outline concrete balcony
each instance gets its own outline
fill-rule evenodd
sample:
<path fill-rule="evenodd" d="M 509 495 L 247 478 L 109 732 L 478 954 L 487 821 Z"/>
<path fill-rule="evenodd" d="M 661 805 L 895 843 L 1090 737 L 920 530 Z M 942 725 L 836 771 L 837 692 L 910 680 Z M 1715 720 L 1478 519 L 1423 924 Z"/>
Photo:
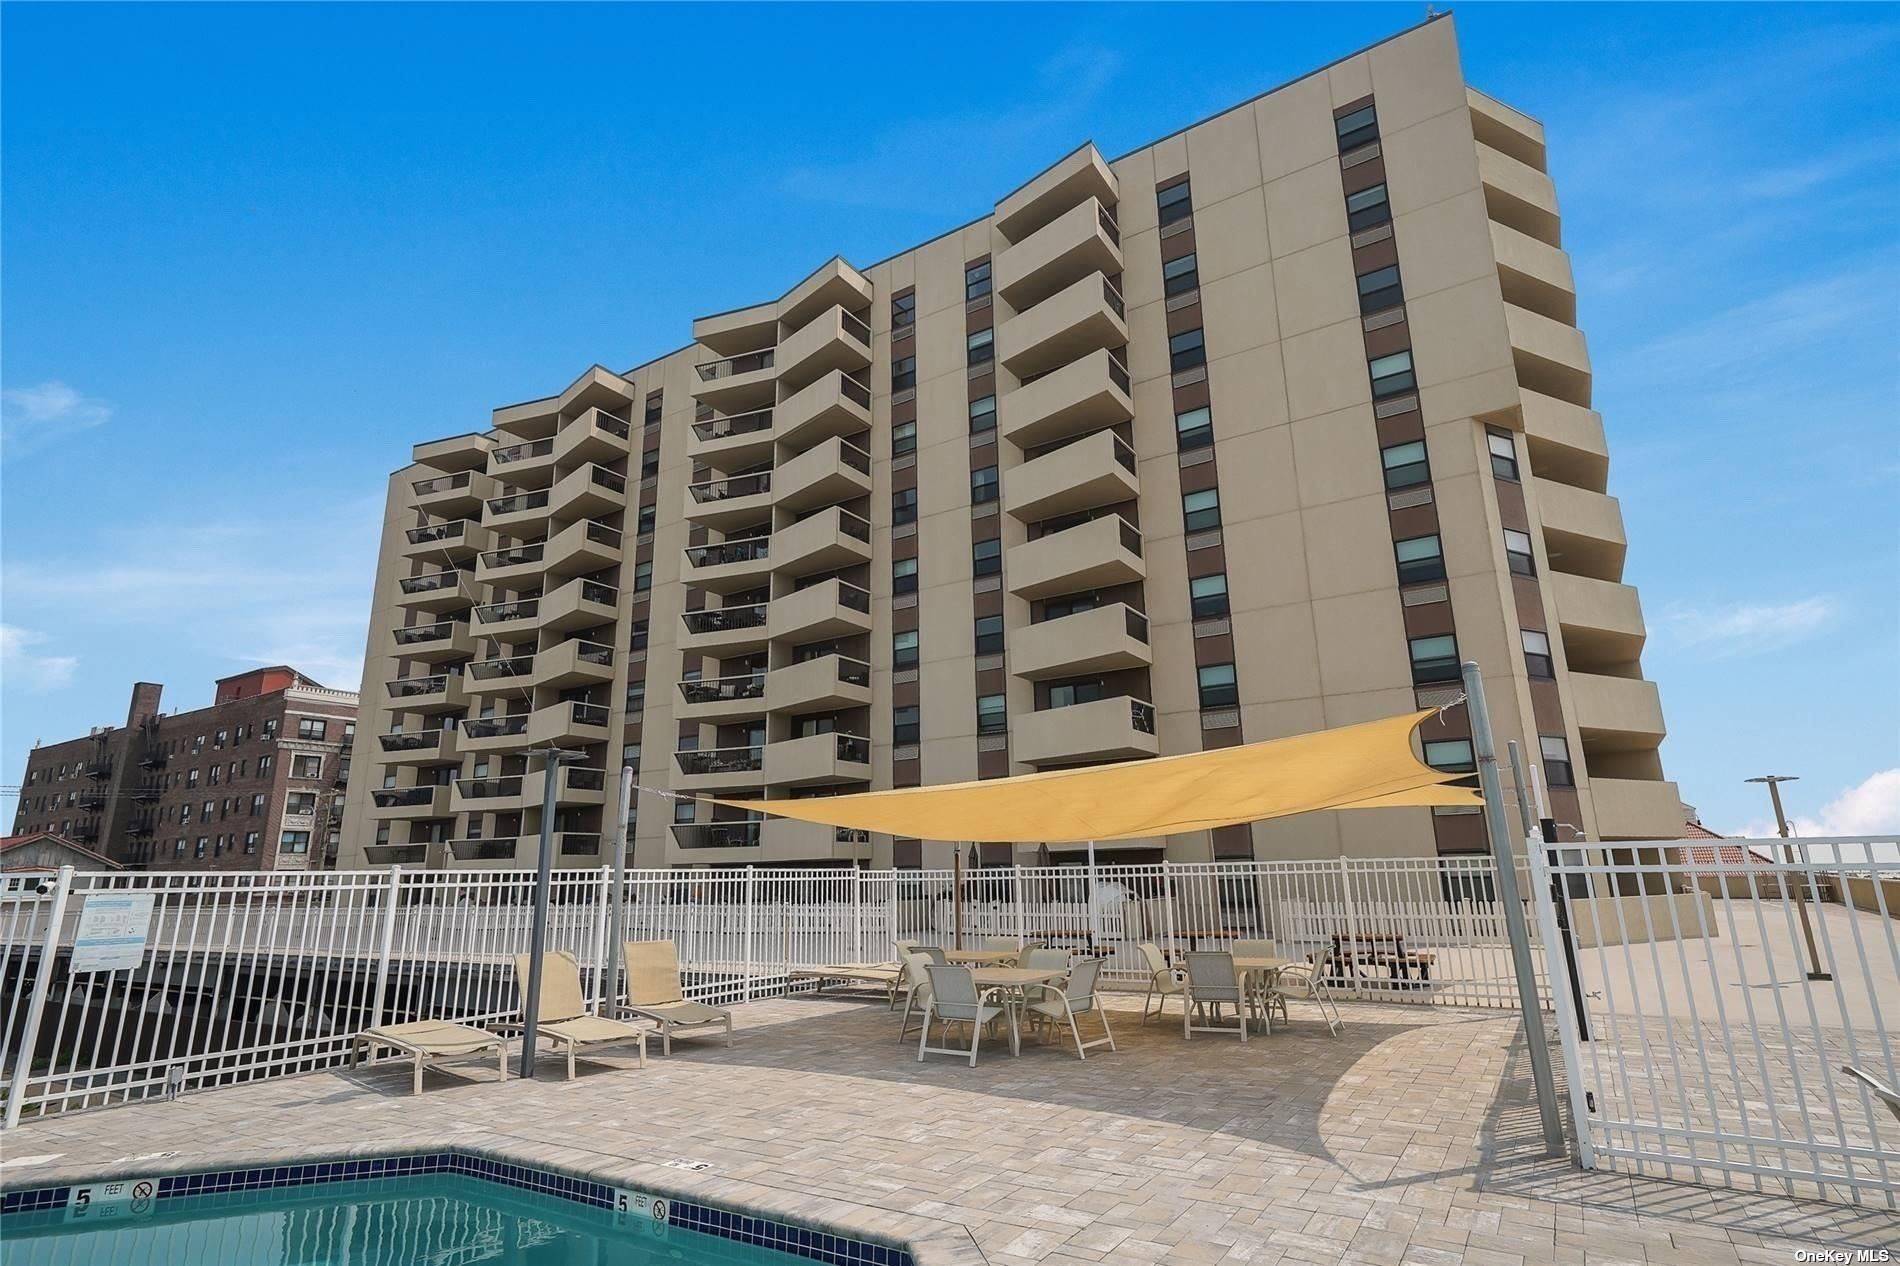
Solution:
<path fill-rule="evenodd" d="M 1608 581 L 1619 581 L 1622 574 L 1627 544 L 1619 503 L 1614 497 L 1535 477 L 1532 482 L 1551 569 Z"/>
<path fill-rule="evenodd" d="M 533 682 L 536 657 L 532 653 L 471 661 L 464 669 L 465 691 L 472 699 L 529 697 Z"/>
<path fill-rule="evenodd" d="M 395 629 L 392 633 L 392 654 L 429 663 L 443 663 L 472 658 L 476 652 L 476 639 L 466 618 L 440 621 Z"/>
<path fill-rule="evenodd" d="M 533 684 L 538 688 L 564 689 L 576 686 L 611 684 L 615 674 L 615 651 L 611 645 L 574 639 L 562 642 L 550 649 L 542 649 L 534 658 Z"/>
<path fill-rule="evenodd" d="M 487 473 L 499 481 L 517 488 L 546 488 L 554 482 L 556 466 L 554 441 L 551 437 L 497 445 L 489 451 Z"/>
<path fill-rule="evenodd" d="M 753 588 L 765 583 L 771 572 L 770 536 L 722 541 L 705 545 L 685 547 L 682 579 L 685 584 L 722 594 Z"/>
<path fill-rule="evenodd" d="M 1494 221 L 1489 227 L 1504 300 L 1562 323 L 1574 325 L 1576 316 L 1575 284 L 1569 257 L 1563 250 Z"/>
<path fill-rule="evenodd" d="M 760 784 L 763 767 L 763 748 L 758 745 L 675 752 L 675 768 L 670 787 L 675 791 L 700 791 L 755 787 Z"/>
<path fill-rule="evenodd" d="M 711 722 L 762 715 L 768 709 L 765 700 L 766 674 L 758 672 L 682 681 L 677 684 L 682 701 L 675 711 L 679 720 Z"/>
<path fill-rule="evenodd" d="M 563 469 L 581 463 L 609 462 L 627 457 L 631 451 L 631 426 L 626 422 L 595 407 L 565 422 L 554 438 L 554 458 Z"/>
<path fill-rule="evenodd" d="M 776 363 L 778 382 L 785 393 L 793 392 L 830 372 L 861 373 L 871 365 L 871 331 L 866 321 L 841 307 L 834 306 L 817 314 L 807 323 L 784 338 L 777 348 Z"/>
<path fill-rule="evenodd" d="M 536 863 L 537 839 L 519 837 L 450 840 L 446 846 L 454 869 L 508 869 L 533 868 Z"/>
<path fill-rule="evenodd" d="M 871 454 L 854 440 L 834 436 L 786 460 L 773 473 L 773 495 L 775 503 L 795 513 L 868 496 L 872 489 Z"/>
<path fill-rule="evenodd" d="M 484 523 L 494 531 L 512 536 L 528 536 L 537 535 L 549 516 L 551 493 L 547 488 L 492 497 L 485 502 Z"/>
<path fill-rule="evenodd" d="M 1140 493 L 1133 448 L 1112 430 L 1102 430 L 1033 459 L 1009 471 L 1003 490 L 1003 508 L 1023 522 L 1034 522 L 1137 499 Z"/>
<path fill-rule="evenodd" d="M 541 805 L 541 778 L 537 770 L 534 776 L 513 775 L 456 779 L 450 806 L 455 813 L 514 813 Z"/>
<path fill-rule="evenodd" d="M 768 642 L 767 619 L 768 603 L 734 606 L 682 612 L 683 631 L 680 640 L 680 650 L 721 658 L 764 648 Z"/>
<path fill-rule="evenodd" d="M 475 754 L 512 751 L 528 746 L 528 734 L 531 716 L 528 712 L 490 717 L 469 717 L 459 725 L 460 738 L 459 745 L 465 753 Z"/>
<path fill-rule="evenodd" d="M 406 558 L 432 560 L 440 564 L 464 563 L 493 546 L 493 534 L 476 520 L 457 519 L 410 528 L 405 531 L 401 552 Z"/>
<path fill-rule="evenodd" d="M 1589 784 L 1590 798 L 1596 811 L 1597 829 L 1601 839 L 1674 839 L 1680 836 L 1685 825 L 1686 815 L 1677 783 L 1662 780 L 1615 779 L 1591 777 Z"/>
<path fill-rule="evenodd" d="M 545 572 L 546 542 L 537 541 L 526 544 L 505 547 L 488 551 L 479 556 L 476 577 L 480 583 L 502 586 L 513 589 L 538 587 Z"/>
<path fill-rule="evenodd" d="M 773 501 L 774 471 L 765 471 L 712 479 L 687 485 L 684 514 L 688 522 L 724 532 L 770 520 Z"/>
<path fill-rule="evenodd" d="M 1026 384 L 1003 398 L 999 421 L 1002 437 L 1023 448 L 1037 447 L 1129 421 L 1134 416 L 1127 369 L 1111 350 L 1101 349 Z"/>
<path fill-rule="evenodd" d="M 1561 224 L 1554 184 L 1545 173 L 1480 141 L 1477 145 L 1480 182 L 1491 219 L 1552 246 L 1561 246 Z"/>
<path fill-rule="evenodd" d="M 1032 712 L 1012 720 L 1012 755 L 1026 763 L 1046 767 L 1158 755 L 1153 705 L 1124 696 L 1113 697 Z"/>
<path fill-rule="evenodd" d="M 1608 751 L 1648 750 L 1659 746 L 1666 733 L 1657 686 L 1649 680 L 1572 672 L 1569 677 L 1578 730 L 1587 747 Z"/>
<path fill-rule="evenodd" d="M 1097 350 L 1126 345 L 1127 331 L 1122 297 L 1102 274 L 1091 274 L 1002 323 L 997 335 L 1001 363 L 1019 378 L 1042 374 Z"/>
<path fill-rule="evenodd" d="M 1537 392 L 1520 389 L 1524 435 L 1532 470 L 1538 477 L 1568 484 L 1599 493 L 1607 487 L 1608 455 L 1601 417 L 1597 412 Z"/>
<path fill-rule="evenodd" d="M 473 611 L 473 629 L 477 637 L 492 638 L 503 641 L 518 640 L 531 636 L 538 631 L 540 616 L 540 598 L 528 598 L 503 601 L 475 607 Z"/>
<path fill-rule="evenodd" d="M 450 795 L 448 786 L 420 786 L 378 789 L 371 792 L 370 817 L 379 821 L 441 818 L 450 815 Z"/>
<path fill-rule="evenodd" d="M 564 520 L 596 517 L 627 508 L 627 482 L 625 477 L 597 464 L 588 464 L 563 475 L 553 486 L 549 507 L 550 515 Z"/>
<path fill-rule="evenodd" d="M 386 682 L 386 689 L 392 711 L 414 712 L 427 714 L 460 713 L 468 707 L 469 699 L 462 675 L 454 673 L 399 678 Z"/>
<path fill-rule="evenodd" d="M 695 865 L 711 865 L 757 863 L 760 859 L 763 823 L 756 821 L 733 821 L 729 822 L 677 823 L 672 825 L 672 849 L 680 852 Z"/>
<path fill-rule="evenodd" d="M 1474 133 L 1477 140 L 1541 171 L 1546 167 L 1545 134 L 1543 126 L 1534 119 L 1506 104 L 1473 89 L 1467 88 L 1467 101 Z"/>
<path fill-rule="evenodd" d="M 870 595 L 868 591 L 837 578 L 831 578 L 779 598 L 770 603 L 766 623 L 767 634 L 772 639 L 800 643 L 870 631 L 872 627 Z"/>
<path fill-rule="evenodd" d="M 787 819 L 767 819 L 762 825 L 759 864 L 821 860 L 844 861 L 864 859 L 869 854 L 870 836 L 866 831 Z"/>
<path fill-rule="evenodd" d="M 583 577 L 578 577 L 547 592 L 540 600 L 539 620 L 541 629 L 558 632 L 570 632 L 613 623 L 617 617 L 618 589 Z"/>
<path fill-rule="evenodd" d="M 775 348 L 764 347 L 723 359 L 702 363 L 696 367 L 692 393 L 695 399 L 721 413 L 736 414 L 748 412 L 771 405 L 776 394 Z"/>
<path fill-rule="evenodd" d="M 464 471 L 453 474 L 432 475 L 414 480 L 412 484 L 416 507 L 434 516 L 451 517 L 470 517 L 479 515 L 486 499 L 499 495 L 499 488 L 495 481 L 481 472 Z"/>
<path fill-rule="evenodd" d="M 531 712 L 527 732 L 528 746 L 538 747 L 550 744 L 577 746 L 604 741 L 610 717 L 608 705 L 569 701 L 561 701 Z"/>
<path fill-rule="evenodd" d="M 782 297 L 776 307 L 777 319 L 783 328 L 795 330 L 804 326 L 826 309 L 841 306 L 851 311 L 860 312 L 869 307 L 874 297 L 874 288 L 864 276 L 841 258 L 834 257 L 795 286 Z"/>
<path fill-rule="evenodd" d="M 472 604 L 469 575 L 459 570 L 451 569 L 399 579 L 395 602 L 399 608 L 415 611 L 441 613 L 464 609 Z"/>
<path fill-rule="evenodd" d="M 460 762 L 459 730 L 443 727 L 430 729 L 403 733 L 388 733 L 377 736 L 384 765 L 434 765 Z"/>
<path fill-rule="evenodd" d="M 868 739 L 858 736 L 828 732 L 770 743 L 764 749 L 763 781 L 770 786 L 812 786 L 854 781 L 869 781 L 871 777 L 871 746 Z"/>
<path fill-rule="evenodd" d="M 1012 593 L 1027 600 L 1133 582 L 1146 577 L 1140 532 L 1118 515 L 1109 514 L 1009 548 L 1004 570 Z"/>
<path fill-rule="evenodd" d="M 1126 604 L 1116 603 L 1009 630 L 1008 661 L 1012 673 L 1030 680 L 1046 680 L 1150 666 L 1153 659 L 1146 616 Z"/>
<path fill-rule="evenodd" d="M 721 469 L 738 469 L 770 461 L 777 438 L 774 410 L 768 408 L 732 417 L 721 416 L 692 423 L 687 444 L 687 454 L 690 459 Z"/>
<path fill-rule="evenodd" d="M 486 467 L 487 455 L 494 441 L 487 433 L 475 432 L 420 443 L 412 446 L 412 461 L 417 465 L 448 473 L 483 471 Z"/>
<path fill-rule="evenodd" d="M 1010 242 L 1021 242 L 1078 204 L 1093 200 L 1112 205 L 1119 201 L 1119 187 L 1116 175 L 1091 142 L 1086 143 L 995 204 L 994 225 Z"/>
<path fill-rule="evenodd" d="M 620 376 L 597 365 L 583 372 L 561 394 L 553 403 L 558 411 L 572 415 L 589 408 L 629 410 L 639 401 L 634 384 Z M 503 418 L 497 417 L 497 426 L 504 425 Z"/>
<path fill-rule="evenodd" d="M 568 525 L 546 540 L 543 560 L 544 570 L 551 577 L 564 577 L 595 572 L 622 562 L 624 555 L 624 538 L 621 531 L 604 523 L 591 520 L 583 520 Z"/>
<path fill-rule="evenodd" d="M 1519 386 L 1587 408 L 1591 401 L 1592 370 L 1584 337 L 1578 329 L 1533 311 L 1506 302 L 1505 306 L 1507 329 Z"/>
<path fill-rule="evenodd" d="M 870 561 L 872 554 L 870 522 L 860 516 L 836 506 L 817 512 L 774 533 L 772 538 L 771 553 L 774 572 L 795 577 Z"/>
<path fill-rule="evenodd" d="M 430 854 L 436 848 L 426 841 L 419 841 L 414 843 L 392 844 L 365 843 L 364 850 L 366 863 L 370 866 L 400 866 L 426 867 L 429 863 Z"/>
<path fill-rule="evenodd" d="M 863 382 L 840 370 L 820 377 L 781 400 L 773 411 L 773 429 L 777 437 L 795 448 L 803 448 L 823 438 L 859 435 L 871 426 L 871 392 Z"/>
<path fill-rule="evenodd" d="M 1637 590 L 1629 585 L 1566 573 L 1553 573 L 1547 580 L 1562 636 L 1568 667 L 1573 671 L 1606 671 L 1638 663 L 1646 638 L 1646 630 Z"/>
<path fill-rule="evenodd" d="M 870 665 L 863 661 L 835 654 L 822 656 L 772 670 L 765 675 L 764 702 L 769 711 L 798 715 L 813 712 L 868 706 L 872 701 Z"/>
<path fill-rule="evenodd" d="M 732 356 L 773 343 L 778 329 L 777 303 L 767 302 L 723 313 L 697 318 L 693 321 L 693 339 L 719 356 Z"/>
<path fill-rule="evenodd" d="M 1119 231 L 1112 211 L 1100 200 L 1091 196 L 997 255 L 993 272 L 995 289 L 1016 311 L 1026 309 L 1091 273 L 1118 275 L 1124 270 Z"/>

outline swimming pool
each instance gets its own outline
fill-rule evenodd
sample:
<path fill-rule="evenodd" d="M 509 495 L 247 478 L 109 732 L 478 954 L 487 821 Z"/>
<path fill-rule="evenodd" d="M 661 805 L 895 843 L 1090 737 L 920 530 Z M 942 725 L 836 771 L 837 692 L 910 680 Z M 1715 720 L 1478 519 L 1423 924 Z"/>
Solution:
<path fill-rule="evenodd" d="M 842 1266 L 912 1266 L 908 1251 L 795 1227 L 785 1223 L 478 1158 L 447 1154 L 232 1171 L 9 1193 L 0 1225 L 7 1266 L 439 1266 L 481 1262 L 502 1266 L 772 1266 L 827 1262 Z"/>

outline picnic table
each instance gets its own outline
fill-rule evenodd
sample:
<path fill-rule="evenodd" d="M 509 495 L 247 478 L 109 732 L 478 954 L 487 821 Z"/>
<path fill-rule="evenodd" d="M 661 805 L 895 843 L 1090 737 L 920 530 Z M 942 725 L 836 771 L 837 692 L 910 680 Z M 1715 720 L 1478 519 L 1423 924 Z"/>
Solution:
<path fill-rule="evenodd" d="M 1350 935 L 1334 933 L 1322 972 L 1338 982 L 1351 983 L 1359 982 L 1361 967 L 1385 968 L 1390 981 L 1414 988 L 1429 987 L 1435 956 L 1433 952 L 1406 948 L 1402 933 L 1369 932 Z"/>
<path fill-rule="evenodd" d="M 1020 949 L 997 950 L 993 949 L 945 949 L 943 954 L 948 963 L 981 966 L 991 966 L 1012 961 L 1022 953 Z"/>

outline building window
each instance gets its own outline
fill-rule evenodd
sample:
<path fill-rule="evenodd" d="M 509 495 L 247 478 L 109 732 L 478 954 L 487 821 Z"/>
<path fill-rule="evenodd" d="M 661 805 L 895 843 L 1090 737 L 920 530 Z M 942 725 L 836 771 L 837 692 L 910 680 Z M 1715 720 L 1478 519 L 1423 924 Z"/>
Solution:
<path fill-rule="evenodd" d="M 1000 574 L 1002 567 L 1002 541 L 998 538 L 972 542 L 972 576 L 981 577 Z"/>
<path fill-rule="evenodd" d="M 1413 390 L 1417 384 L 1410 349 L 1371 359 L 1369 365 L 1374 399 L 1383 399 Z"/>
<path fill-rule="evenodd" d="M 187 771 L 186 782 L 187 789 L 194 789 L 199 785 L 200 775 L 201 771 L 196 767 Z"/>
<path fill-rule="evenodd" d="M 673 808 L 673 821 L 677 824 L 686 824 L 694 822 L 697 807 L 695 802 L 689 799 L 675 801 Z"/>
<path fill-rule="evenodd" d="M 194 849 L 194 857 L 200 859 L 206 856 L 209 843 L 209 837 L 202 836 L 197 838 Z"/>
<path fill-rule="evenodd" d="M 317 797 L 315 792 L 292 792 L 287 796 L 286 807 L 287 813 L 300 815 L 314 813 L 317 806 Z"/>
<path fill-rule="evenodd" d="M 914 558 L 893 559 L 892 566 L 892 593 L 897 594 L 910 594 L 918 591 L 918 560 Z"/>
<path fill-rule="evenodd" d="M 1180 451 L 1187 451 L 1211 446 L 1214 441 L 1210 407 L 1203 406 L 1177 413 L 1175 417 L 1177 436 L 1177 446 Z"/>
<path fill-rule="evenodd" d="M 1425 442 L 1421 440 L 1392 445 L 1381 449 L 1385 486 L 1389 490 L 1397 490 L 1429 483 L 1430 476 Z"/>
<path fill-rule="evenodd" d="M 893 667 L 897 669 L 915 668 L 919 662 L 919 634 L 916 630 L 895 632 L 893 636 Z"/>
<path fill-rule="evenodd" d="M 974 624 L 975 653 L 979 655 L 995 654 L 1003 652 L 1005 644 L 1004 621 L 1001 615 L 978 617 Z"/>
<path fill-rule="evenodd" d="M 1566 739 L 1562 736 L 1539 736 L 1540 754 L 1543 760 L 1545 780 L 1550 787 L 1574 787 L 1574 774 Z"/>
<path fill-rule="evenodd" d="M 280 838 L 280 852 L 295 854 L 305 854 L 309 852 L 310 832 L 306 831 L 284 831 Z"/>
<path fill-rule="evenodd" d="M 891 385 L 893 392 L 914 388 L 916 384 L 916 356 L 907 356 L 900 358 L 895 358 L 892 363 Z"/>
<path fill-rule="evenodd" d="M 996 400 L 994 395 L 987 395 L 970 402 L 968 412 L 971 434 L 977 434 L 994 430 L 996 425 Z"/>
<path fill-rule="evenodd" d="M 634 583 L 633 587 L 635 592 L 645 592 L 651 589 L 653 564 L 650 560 L 637 563 L 634 572 Z"/>
<path fill-rule="evenodd" d="M 920 742 L 920 708 L 916 705 L 907 705 L 894 708 L 893 714 L 893 744 L 914 744 Z"/>
<path fill-rule="evenodd" d="M 315 718 L 301 718 L 299 722 L 299 739 L 322 741 L 327 738 L 327 725 L 324 720 Z"/>
<path fill-rule="evenodd" d="M 1236 706 L 1238 700 L 1237 679 L 1235 665 L 1231 663 L 1201 666 L 1197 672 L 1200 708 L 1205 709 Z"/>
<path fill-rule="evenodd" d="M 1405 585 L 1445 579 L 1446 575 L 1440 539 L 1436 534 L 1397 541 L 1394 546 L 1399 584 Z"/>
<path fill-rule="evenodd" d="M 1196 290 L 1198 286 L 1197 254 L 1191 252 L 1183 256 L 1164 262 L 1162 270 L 1165 296 L 1172 297 Z"/>
<path fill-rule="evenodd" d="M 989 260 L 967 265 L 965 274 L 966 290 L 966 302 L 971 302 L 991 294 L 991 266 Z"/>
<path fill-rule="evenodd" d="M 277 718 L 269 718 L 262 723 L 261 737 L 265 742 L 275 741 L 279 722 Z M 197 747 L 202 747 L 202 737 L 197 742 Z"/>
<path fill-rule="evenodd" d="M 914 487 L 895 491 L 892 497 L 892 522 L 897 525 L 912 523 L 917 520 L 917 491 Z"/>
<path fill-rule="evenodd" d="M 221 767 L 215 764 L 208 767 L 207 785 L 217 786 L 220 781 Z"/>
<path fill-rule="evenodd" d="M 227 745 L 228 737 L 228 731 L 224 729 L 220 729 L 215 733 L 213 746 L 220 749 Z"/>
<path fill-rule="evenodd" d="M 1225 617 L 1229 612 L 1229 602 L 1227 577 L 1224 572 L 1206 576 L 1190 578 L 1190 600 L 1192 617 L 1197 620 Z"/>
<path fill-rule="evenodd" d="M 258 758 L 257 773 L 258 777 L 265 777 L 270 775 L 274 767 L 274 755 L 265 755 Z"/>
<path fill-rule="evenodd" d="M 1461 675 L 1455 636 L 1450 635 L 1439 635 L 1408 639 L 1413 682 L 1418 685 L 1434 684 L 1458 680 Z"/>
<path fill-rule="evenodd" d="M 893 329 L 900 329 L 913 325 L 915 321 L 916 296 L 914 290 L 893 298 L 891 304 L 891 322 Z"/>
<path fill-rule="evenodd" d="M 1349 195 L 1346 200 L 1349 230 L 1354 233 L 1389 222 L 1391 215 L 1386 185 L 1382 183 Z"/>
<path fill-rule="evenodd" d="M 1487 428 L 1487 443 L 1494 477 L 1518 483 L 1520 477 L 1514 441 L 1510 433 L 1492 428 Z"/>
<path fill-rule="evenodd" d="M 266 797 L 261 792 L 252 796 L 250 810 L 250 816 L 261 816 L 264 811 Z"/>
<path fill-rule="evenodd" d="M 991 735 L 1005 733 L 1007 728 L 1006 696 L 1002 694 L 978 696 L 976 707 L 977 723 L 977 732 L 981 735 Z"/>
<path fill-rule="evenodd" d="M 643 679 L 629 682 L 625 695 L 625 707 L 627 712 L 636 716 L 643 712 L 646 695 L 646 685 Z"/>
<path fill-rule="evenodd" d="M 641 761 L 641 743 L 628 743 L 623 745 L 621 760 L 623 765 L 637 769 Z"/>
<path fill-rule="evenodd" d="M 189 802 L 180 806 L 179 811 L 179 825 L 186 825 L 191 822 L 193 807 Z"/>
<path fill-rule="evenodd" d="M 891 431 L 891 454 L 893 458 L 907 455 L 916 452 L 916 441 L 917 423 L 913 420 L 893 424 Z"/>
<path fill-rule="evenodd" d="M 174 849 L 174 856 L 182 858 L 186 852 L 187 842 L 185 838 L 180 837 L 176 839 Z"/>
<path fill-rule="evenodd" d="M 1218 489 L 1207 489 L 1183 494 L 1182 503 L 1184 518 L 1184 527 L 1187 532 L 1200 532 L 1218 527 L 1221 522 Z"/>
<path fill-rule="evenodd" d="M 643 451 L 640 472 L 642 480 L 654 478 L 659 472 L 659 454 L 657 449 Z"/>
<path fill-rule="evenodd" d="M 300 778 L 309 779 L 317 779 L 321 777 L 322 763 L 322 757 L 317 755 L 298 755 L 293 758 L 292 776 Z"/>
<path fill-rule="evenodd" d="M 1521 629 L 1521 643 L 1529 676 L 1538 679 L 1550 679 L 1554 677 L 1554 665 L 1549 638 L 1544 631 Z"/>
<path fill-rule="evenodd" d="M 1503 534 L 1508 566 L 1512 574 L 1529 577 L 1536 575 L 1532 540 L 1527 533 L 1512 529 L 1505 529 Z"/>
<path fill-rule="evenodd" d="M 1000 490 L 998 468 L 992 465 L 973 470 L 971 476 L 971 499 L 973 504 L 981 504 L 994 501 L 998 498 Z"/>
<path fill-rule="evenodd" d="M 1339 152 L 1343 154 L 1378 137 L 1375 107 L 1370 104 L 1336 119 L 1335 125 Z"/>
<path fill-rule="evenodd" d="M 656 523 L 656 506 L 651 504 L 641 506 L 638 512 L 636 524 L 636 535 L 643 535 L 654 532 Z"/>
<path fill-rule="evenodd" d="M 991 362 L 994 358 L 994 328 L 987 328 L 969 334 L 966 339 L 967 363 L 972 366 Z"/>
<path fill-rule="evenodd" d="M 1357 283 L 1361 315 L 1367 315 L 1400 306 L 1403 302 L 1403 293 L 1397 265 L 1391 265 L 1357 276 Z"/>
<path fill-rule="evenodd" d="M 1425 763 L 1443 772 L 1469 773 L 1475 771 L 1476 767 L 1471 741 L 1463 739 L 1428 741 L 1423 744 Z"/>
<path fill-rule="evenodd" d="M 1158 221 L 1162 227 L 1190 217 L 1193 212 L 1190 182 L 1185 178 L 1157 192 Z"/>
<path fill-rule="evenodd" d="M 1204 331 L 1199 328 L 1172 336 L 1169 341 L 1171 372 L 1179 372 L 1205 364 Z"/>
<path fill-rule="evenodd" d="M 1051 686 L 1049 694 L 1050 709 L 1059 708 L 1098 700 L 1107 697 L 1106 688 L 1100 679 L 1091 678 L 1060 682 Z"/>

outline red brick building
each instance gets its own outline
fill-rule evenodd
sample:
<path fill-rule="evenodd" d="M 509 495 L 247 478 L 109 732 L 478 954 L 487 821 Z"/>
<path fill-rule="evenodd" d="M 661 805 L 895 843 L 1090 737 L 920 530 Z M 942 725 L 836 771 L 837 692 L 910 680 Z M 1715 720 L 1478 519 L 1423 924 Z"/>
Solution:
<path fill-rule="evenodd" d="M 13 832 L 52 832 L 98 852 L 129 869 L 244 870 L 318 870 L 334 863 L 357 711 L 356 693 L 329 689 L 287 666 L 272 666 L 217 680 L 211 706 L 167 715 L 161 712 L 162 685 L 135 682 L 124 726 L 96 727 L 88 736 L 35 747 L 22 780 Z"/>

